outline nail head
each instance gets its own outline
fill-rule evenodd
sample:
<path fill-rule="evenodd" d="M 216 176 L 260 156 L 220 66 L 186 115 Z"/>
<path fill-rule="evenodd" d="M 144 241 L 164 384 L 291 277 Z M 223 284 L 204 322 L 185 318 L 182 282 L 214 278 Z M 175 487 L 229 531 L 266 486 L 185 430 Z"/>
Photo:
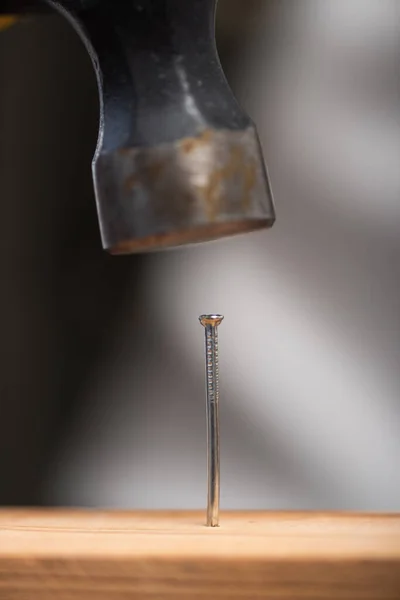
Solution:
<path fill-rule="evenodd" d="M 200 323 L 204 326 L 211 325 L 211 326 L 218 327 L 224 318 L 224 316 L 219 314 L 208 314 L 206 315 L 201 315 L 199 318 Z"/>

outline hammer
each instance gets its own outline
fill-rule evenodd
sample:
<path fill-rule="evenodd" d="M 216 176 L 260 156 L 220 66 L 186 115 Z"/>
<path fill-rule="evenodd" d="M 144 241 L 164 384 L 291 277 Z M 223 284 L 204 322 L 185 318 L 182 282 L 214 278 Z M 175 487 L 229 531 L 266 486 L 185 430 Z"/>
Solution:
<path fill-rule="evenodd" d="M 6 0 L 0 12 L 11 14 L 52 9 L 62 14 L 76 30 L 89 52 L 97 77 L 100 105 L 99 134 L 92 167 L 99 222 L 103 248 L 113 254 L 144 252 L 211 240 L 272 226 L 275 216 L 271 188 L 255 126 L 236 100 L 226 80 L 218 56 L 215 37 L 216 0 Z"/>

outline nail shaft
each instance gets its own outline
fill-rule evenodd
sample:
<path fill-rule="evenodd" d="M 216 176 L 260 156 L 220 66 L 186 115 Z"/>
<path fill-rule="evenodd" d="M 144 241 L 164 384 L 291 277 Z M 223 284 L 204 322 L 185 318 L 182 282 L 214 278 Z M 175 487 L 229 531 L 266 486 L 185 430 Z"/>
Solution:
<path fill-rule="evenodd" d="M 213 527 L 217 527 L 219 523 L 220 483 L 220 454 L 219 431 L 219 380 L 218 357 L 218 326 L 223 319 L 223 315 L 202 315 L 199 319 L 205 329 L 206 363 L 206 403 L 207 437 L 208 492 L 207 513 L 207 526 Z"/>

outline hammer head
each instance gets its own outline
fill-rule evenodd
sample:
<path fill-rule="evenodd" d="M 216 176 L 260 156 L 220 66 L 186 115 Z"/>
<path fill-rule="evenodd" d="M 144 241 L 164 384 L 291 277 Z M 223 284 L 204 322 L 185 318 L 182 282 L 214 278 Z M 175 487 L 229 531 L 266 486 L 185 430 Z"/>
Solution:
<path fill-rule="evenodd" d="M 101 116 L 99 140 L 93 163 L 93 171 L 103 248 L 115 254 L 140 252 L 214 239 L 271 226 L 275 218 L 272 196 L 259 142 L 254 125 L 235 100 L 221 68 L 215 44 L 215 0 L 65 0 L 54 2 L 48 3 L 65 14 L 77 29 L 91 54 L 99 84 Z"/>

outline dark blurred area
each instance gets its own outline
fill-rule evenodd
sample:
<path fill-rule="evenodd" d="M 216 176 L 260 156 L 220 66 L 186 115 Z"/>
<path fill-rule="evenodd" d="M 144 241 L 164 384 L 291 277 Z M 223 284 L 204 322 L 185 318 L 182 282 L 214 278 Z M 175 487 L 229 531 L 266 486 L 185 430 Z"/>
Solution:
<path fill-rule="evenodd" d="M 400 84 L 398 67 L 400 44 L 400 5 L 397 0 L 220 0 L 218 15 L 218 43 L 222 63 L 233 90 L 258 127 L 276 198 L 277 222 L 271 231 L 149 256 L 110 257 L 101 249 L 90 167 L 97 136 L 99 110 L 95 78 L 88 56 L 76 34 L 59 16 L 28 18 L 0 34 L 0 176 L 2 197 L 1 244 L 2 292 L 0 302 L 2 341 L 0 416 L 0 505 L 72 505 L 144 508 L 197 508 L 205 504 L 205 445 L 203 337 L 196 316 L 210 311 L 226 314 L 220 331 L 222 446 L 222 508 L 398 510 L 400 490 L 398 472 L 400 412 L 398 366 L 400 358 L 400 287 L 397 279 L 400 256 Z"/>
<path fill-rule="evenodd" d="M 3 284 L 1 299 L 2 331 L 0 450 L 0 503 L 5 504 L 42 504 L 41 486 L 49 461 L 76 416 L 77 393 L 84 385 L 88 374 L 101 359 L 125 296 L 127 278 L 135 275 L 139 288 L 144 261 L 143 257 L 113 258 L 101 250 L 90 165 L 97 138 L 99 110 L 96 82 L 90 60 L 78 37 L 65 20 L 56 15 L 28 18 L 0 35 L 0 177 L 2 182 L 1 265 Z"/>

